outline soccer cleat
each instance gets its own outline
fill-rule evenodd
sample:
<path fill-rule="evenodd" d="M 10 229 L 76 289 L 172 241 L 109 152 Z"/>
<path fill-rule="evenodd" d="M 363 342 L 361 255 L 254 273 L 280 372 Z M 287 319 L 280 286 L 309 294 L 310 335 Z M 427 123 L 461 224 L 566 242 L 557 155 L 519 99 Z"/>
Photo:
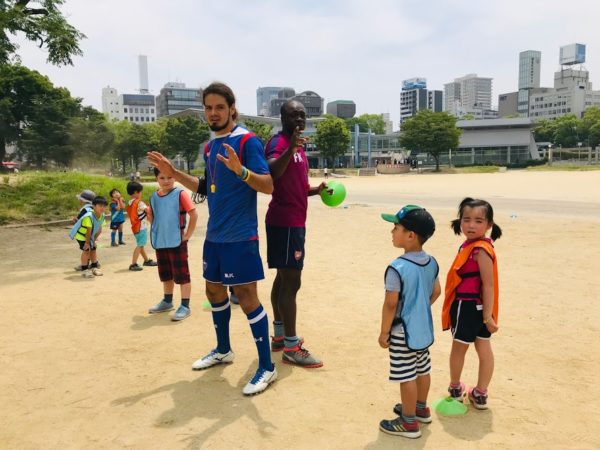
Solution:
<path fill-rule="evenodd" d="M 319 360 L 313 357 L 308 350 L 304 348 L 300 345 L 293 348 L 284 348 L 283 350 L 282 361 L 283 363 L 295 365 L 306 368 L 318 368 L 323 366 L 323 363 Z"/>
<path fill-rule="evenodd" d="M 190 308 L 187 307 L 183 305 L 180 305 L 172 317 L 171 321 L 181 321 L 190 316 L 191 312 Z"/>
<path fill-rule="evenodd" d="M 129 269 L 131 271 L 142 271 L 143 269 L 139 264 L 135 263 L 136 264 L 130 264 Z"/>
<path fill-rule="evenodd" d="M 224 354 L 219 353 L 217 349 L 213 349 L 210 353 L 199 359 L 192 364 L 192 370 L 203 370 L 219 364 L 225 364 L 232 363 L 234 359 L 234 354 L 231 350 Z"/>
<path fill-rule="evenodd" d="M 284 337 L 282 335 L 281 337 L 275 336 L 271 336 L 271 351 L 273 352 L 277 352 L 282 351 L 285 347 L 284 341 Z M 304 341 L 303 337 L 299 337 L 299 345 L 301 346 L 304 342 Z"/>
<path fill-rule="evenodd" d="M 111 247 L 119 247 L 117 246 L 120 245 L 115 242 L 111 242 Z"/>
<path fill-rule="evenodd" d="M 419 438 L 421 435 L 420 427 L 419 426 L 419 422 L 409 423 L 404 421 L 401 416 L 391 420 L 382 420 L 380 423 L 380 430 L 386 433 L 394 435 L 401 436 L 413 439 Z"/>
<path fill-rule="evenodd" d="M 432 421 L 430 410 L 428 407 L 423 408 L 416 408 L 416 418 L 419 422 L 424 423 L 431 423 Z M 402 405 L 403 404 L 399 403 L 394 406 L 393 412 L 399 416 L 403 415 L 402 414 Z"/>
<path fill-rule="evenodd" d="M 117 244 L 120 245 L 125 245 L 127 244 L 123 241 L 121 241 Z"/>
<path fill-rule="evenodd" d="M 149 260 L 144 261 L 143 266 L 157 266 L 158 264 L 157 262 L 151 259 L 147 259 Z"/>
<path fill-rule="evenodd" d="M 103 276 L 103 273 L 99 270 L 101 269 L 96 268 L 92 268 L 91 271 L 94 276 Z"/>
<path fill-rule="evenodd" d="M 455 387 L 451 385 L 449 385 L 448 390 L 449 393 L 452 398 L 458 401 L 462 401 L 465 395 L 465 387 L 464 383 L 460 382 L 458 387 Z"/>
<path fill-rule="evenodd" d="M 162 300 L 159 303 L 150 308 L 148 312 L 151 314 L 160 313 L 169 311 L 173 309 L 173 304 Z"/>
<path fill-rule="evenodd" d="M 469 400 L 473 405 L 476 409 L 483 410 L 488 409 L 487 402 L 487 394 L 479 394 L 475 392 L 475 388 L 471 388 L 468 392 L 468 396 Z"/>
<path fill-rule="evenodd" d="M 277 371 L 274 365 L 272 371 L 268 371 L 263 368 L 259 367 L 257 371 L 253 377 L 246 385 L 243 389 L 243 395 L 255 395 L 260 393 L 267 389 L 267 387 L 277 379 Z"/>
<path fill-rule="evenodd" d="M 87 278 L 94 278 L 94 273 L 93 275 L 92 270 L 88 269 L 82 271 L 82 277 Z"/>

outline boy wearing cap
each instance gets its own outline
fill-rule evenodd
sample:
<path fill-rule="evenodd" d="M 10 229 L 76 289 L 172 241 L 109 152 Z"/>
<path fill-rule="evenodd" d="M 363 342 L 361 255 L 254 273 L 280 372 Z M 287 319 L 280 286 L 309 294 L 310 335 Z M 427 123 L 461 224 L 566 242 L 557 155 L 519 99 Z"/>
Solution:
<path fill-rule="evenodd" d="M 395 404 L 394 413 L 399 416 L 392 420 L 381 420 L 380 429 L 386 433 L 411 438 L 421 437 L 419 422 L 431 423 L 431 415 L 426 403 L 430 384 L 431 363 L 428 348 L 434 341 L 431 305 L 441 293 L 438 277 L 439 268 L 435 259 L 423 251 L 422 245 L 435 233 L 435 223 L 432 217 L 425 209 L 415 205 L 407 205 L 395 214 L 382 214 L 383 219 L 394 224 L 391 234 L 394 247 L 404 249 L 404 254 L 392 261 L 385 271 L 385 298 L 382 311 L 381 331 L 378 344 L 383 348 L 389 348 L 390 360 L 390 381 L 400 383 L 401 403 Z"/>

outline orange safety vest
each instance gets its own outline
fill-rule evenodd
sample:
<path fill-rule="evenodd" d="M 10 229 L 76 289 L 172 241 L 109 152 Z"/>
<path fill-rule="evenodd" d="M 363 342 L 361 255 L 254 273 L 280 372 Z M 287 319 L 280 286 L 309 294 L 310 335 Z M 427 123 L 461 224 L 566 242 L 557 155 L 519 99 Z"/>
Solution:
<path fill-rule="evenodd" d="M 499 292 L 498 275 L 497 260 L 493 245 L 484 240 L 476 240 L 460 250 L 457 255 L 447 275 L 445 287 L 445 298 L 442 310 L 442 326 L 443 330 L 448 330 L 451 326 L 450 310 L 455 298 L 457 288 L 462 280 L 458 272 L 462 266 L 466 263 L 471 253 L 474 248 L 482 248 L 491 256 L 493 263 L 494 287 L 494 300 L 492 314 L 494 320 L 498 325 L 498 306 Z"/>
<path fill-rule="evenodd" d="M 141 230 L 142 220 L 138 216 L 137 210 L 140 199 L 136 198 L 131 204 L 127 206 L 126 210 L 131 222 L 132 230 L 133 233 L 136 234 Z"/>

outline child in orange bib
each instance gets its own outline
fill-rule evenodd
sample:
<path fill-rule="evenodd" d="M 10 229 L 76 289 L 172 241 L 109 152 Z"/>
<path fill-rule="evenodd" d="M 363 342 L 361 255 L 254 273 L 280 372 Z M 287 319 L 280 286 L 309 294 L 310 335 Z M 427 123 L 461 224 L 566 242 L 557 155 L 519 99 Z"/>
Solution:
<path fill-rule="evenodd" d="M 444 330 L 451 329 L 453 338 L 450 360 L 450 384 L 448 390 L 451 397 L 461 401 L 465 393 L 465 386 L 460 380 L 466 353 L 470 344 L 474 344 L 479 360 L 479 374 L 477 385 L 469 390 L 468 395 L 469 399 L 477 409 L 487 409 L 487 390 L 493 374 L 494 360 L 490 338 L 498 329 L 498 276 L 497 259 L 492 242 L 499 238 L 502 232 L 499 226 L 494 223 L 492 206 L 485 200 L 466 198 L 459 205 L 458 218 L 452 221 L 451 226 L 456 235 L 462 234 L 466 237 L 448 273 L 445 288 L 445 298 L 442 311 L 442 326 Z M 491 239 L 485 236 L 491 229 Z"/>

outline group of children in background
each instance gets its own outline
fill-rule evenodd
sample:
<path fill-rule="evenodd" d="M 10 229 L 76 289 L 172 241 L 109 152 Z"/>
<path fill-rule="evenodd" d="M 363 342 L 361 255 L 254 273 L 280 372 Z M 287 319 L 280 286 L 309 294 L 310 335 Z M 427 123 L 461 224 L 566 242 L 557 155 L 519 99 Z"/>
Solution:
<path fill-rule="evenodd" d="M 129 271 L 142 271 L 144 266 L 158 266 L 159 277 L 163 285 L 164 298 L 149 309 L 149 314 L 172 310 L 174 284 L 180 284 L 182 303 L 172 317 L 172 321 L 180 321 L 192 314 L 189 305 L 191 288 L 188 261 L 187 242 L 191 237 L 195 229 L 197 216 L 193 202 L 181 189 L 175 188 L 173 179 L 161 175 L 157 168 L 153 170 L 160 188 L 151 197 L 149 207 L 141 198 L 143 185 L 136 181 L 130 181 L 126 187 L 130 200 L 125 205 L 118 189 L 111 189 L 110 216 L 111 246 L 116 247 L 126 244 L 123 240 L 123 227 L 126 212 L 129 217 L 136 244 L 129 267 Z M 82 271 L 83 278 L 91 278 L 102 275 L 97 255 L 97 242 L 106 220 L 104 211 L 109 204 L 105 198 L 85 189 L 76 197 L 82 204 L 70 234 L 71 238 L 76 240 L 81 250 L 81 260 L 76 269 Z M 146 221 L 151 222 L 151 242 L 156 251 L 158 263 L 149 258 L 145 250 L 148 238 L 148 228 Z M 138 263 L 140 255 L 143 259 L 142 267 Z M 191 218 L 187 225 L 187 217 Z"/>
<path fill-rule="evenodd" d="M 430 423 L 432 419 L 427 400 L 430 384 L 431 363 L 429 349 L 434 340 L 431 306 L 441 293 L 438 262 L 423 250 L 423 245 L 435 233 L 435 222 L 429 212 L 417 205 L 407 205 L 395 214 L 382 214 L 383 219 L 395 225 L 391 232 L 393 246 L 404 249 L 404 254 L 392 261 L 385 271 L 385 297 L 383 305 L 379 346 L 389 349 L 390 365 L 390 381 L 399 383 L 401 402 L 392 407 L 397 418 L 380 421 L 380 429 L 386 433 L 412 438 L 421 437 L 420 423 Z M 444 304 L 442 310 L 442 328 L 452 332 L 453 340 L 450 355 L 450 380 L 448 391 L 452 398 L 462 402 L 465 397 L 478 409 L 487 409 L 487 390 L 493 374 L 494 360 L 490 338 L 498 329 L 498 277 L 497 260 L 492 242 L 502 235 L 501 229 L 494 221 L 492 206 L 485 200 L 466 198 L 459 204 L 458 217 L 450 223 L 454 233 L 466 237 L 447 275 Z M 143 256 L 143 266 L 158 266 L 159 277 L 163 285 L 164 297 L 148 311 L 158 313 L 173 310 L 173 285 L 180 284 L 182 301 L 171 320 L 183 320 L 191 314 L 189 303 L 191 288 L 187 244 L 195 229 L 198 214 L 192 202 L 182 189 L 174 187 L 174 180 L 162 175 L 154 168 L 160 190 L 152 194 L 149 207 L 140 199 L 143 187 L 138 181 L 128 182 L 127 193 L 131 198 L 125 207 L 118 189 L 111 190 L 111 246 L 124 245 L 122 234 L 125 210 L 129 216 L 136 244 L 129 270 L 139 272 L 138 257 Z M 102 275 L 97 257 L 97 241 L 105 221 L 106 199 L 86 189 L 77 196 L 83 204 L 70 235 L 77 241 L 82 253 L 79 268 L 86 279 Z M 473 343 L 479 359 L 478 381 L 474 387 L 467 389 L 461 378 L 466 352 Z M 147 243 L 147 219 L 151 224 L 151 239 L 157 255 L 158 263 L 149 258 L 144 248 Z"/>
<path fill-rule="evenodd" d="M 435 259 L 423 251 L 423 245 L 435 233 L 435 221 L 425 209 L 415 205 L 407 205 L 395 214 L 381 214 L 384 220 L 395 223 L 391 232 L 393 245 L 404 250 L 404 254 L 392 261 L 385 272 L 385 297 L 383 305 L 379 346 L 389 349 L 390 365 L 390 381 L 400 383 L 401 402 L 392 407 L 397 418 L 380 421 L 380 429 L 386 433 L 411 438 L 421 437 L 420 423 L 430 423 L 432 419 L 427 400 L 430 384 L 431 363 L 429 349 L 434 340 L 431 306 L 441 293 L 438 275 L 439 267 Z M 450 355 L 450 380 L 448 391 L 452 399 L 462 402 L 466 395 L 476 409 L 487 409 L 487 390 L 493 374 L 494 360 L 490 338 L 498 329 L 498 277 L 497 260 L 492 243 L 502 235 L 500 227 L 494 223 L 492 206 L 485 200 L 466 198 L 459 205 L 458 218 L 452 221 L 451 227 L 456 235 L 463 234 L 466 239 L 460 247 L 457 255 L 448 272 L 445 287 L 445 298 L 442 310 L 442 330 L 451 330 L 453 339 Z M 478 379 L 475 386 L 467 389 L 461 378 L 466 352 L 473 343 L 479 359 Z M 485 236 L 491 230 L 490 237 Z"/>

